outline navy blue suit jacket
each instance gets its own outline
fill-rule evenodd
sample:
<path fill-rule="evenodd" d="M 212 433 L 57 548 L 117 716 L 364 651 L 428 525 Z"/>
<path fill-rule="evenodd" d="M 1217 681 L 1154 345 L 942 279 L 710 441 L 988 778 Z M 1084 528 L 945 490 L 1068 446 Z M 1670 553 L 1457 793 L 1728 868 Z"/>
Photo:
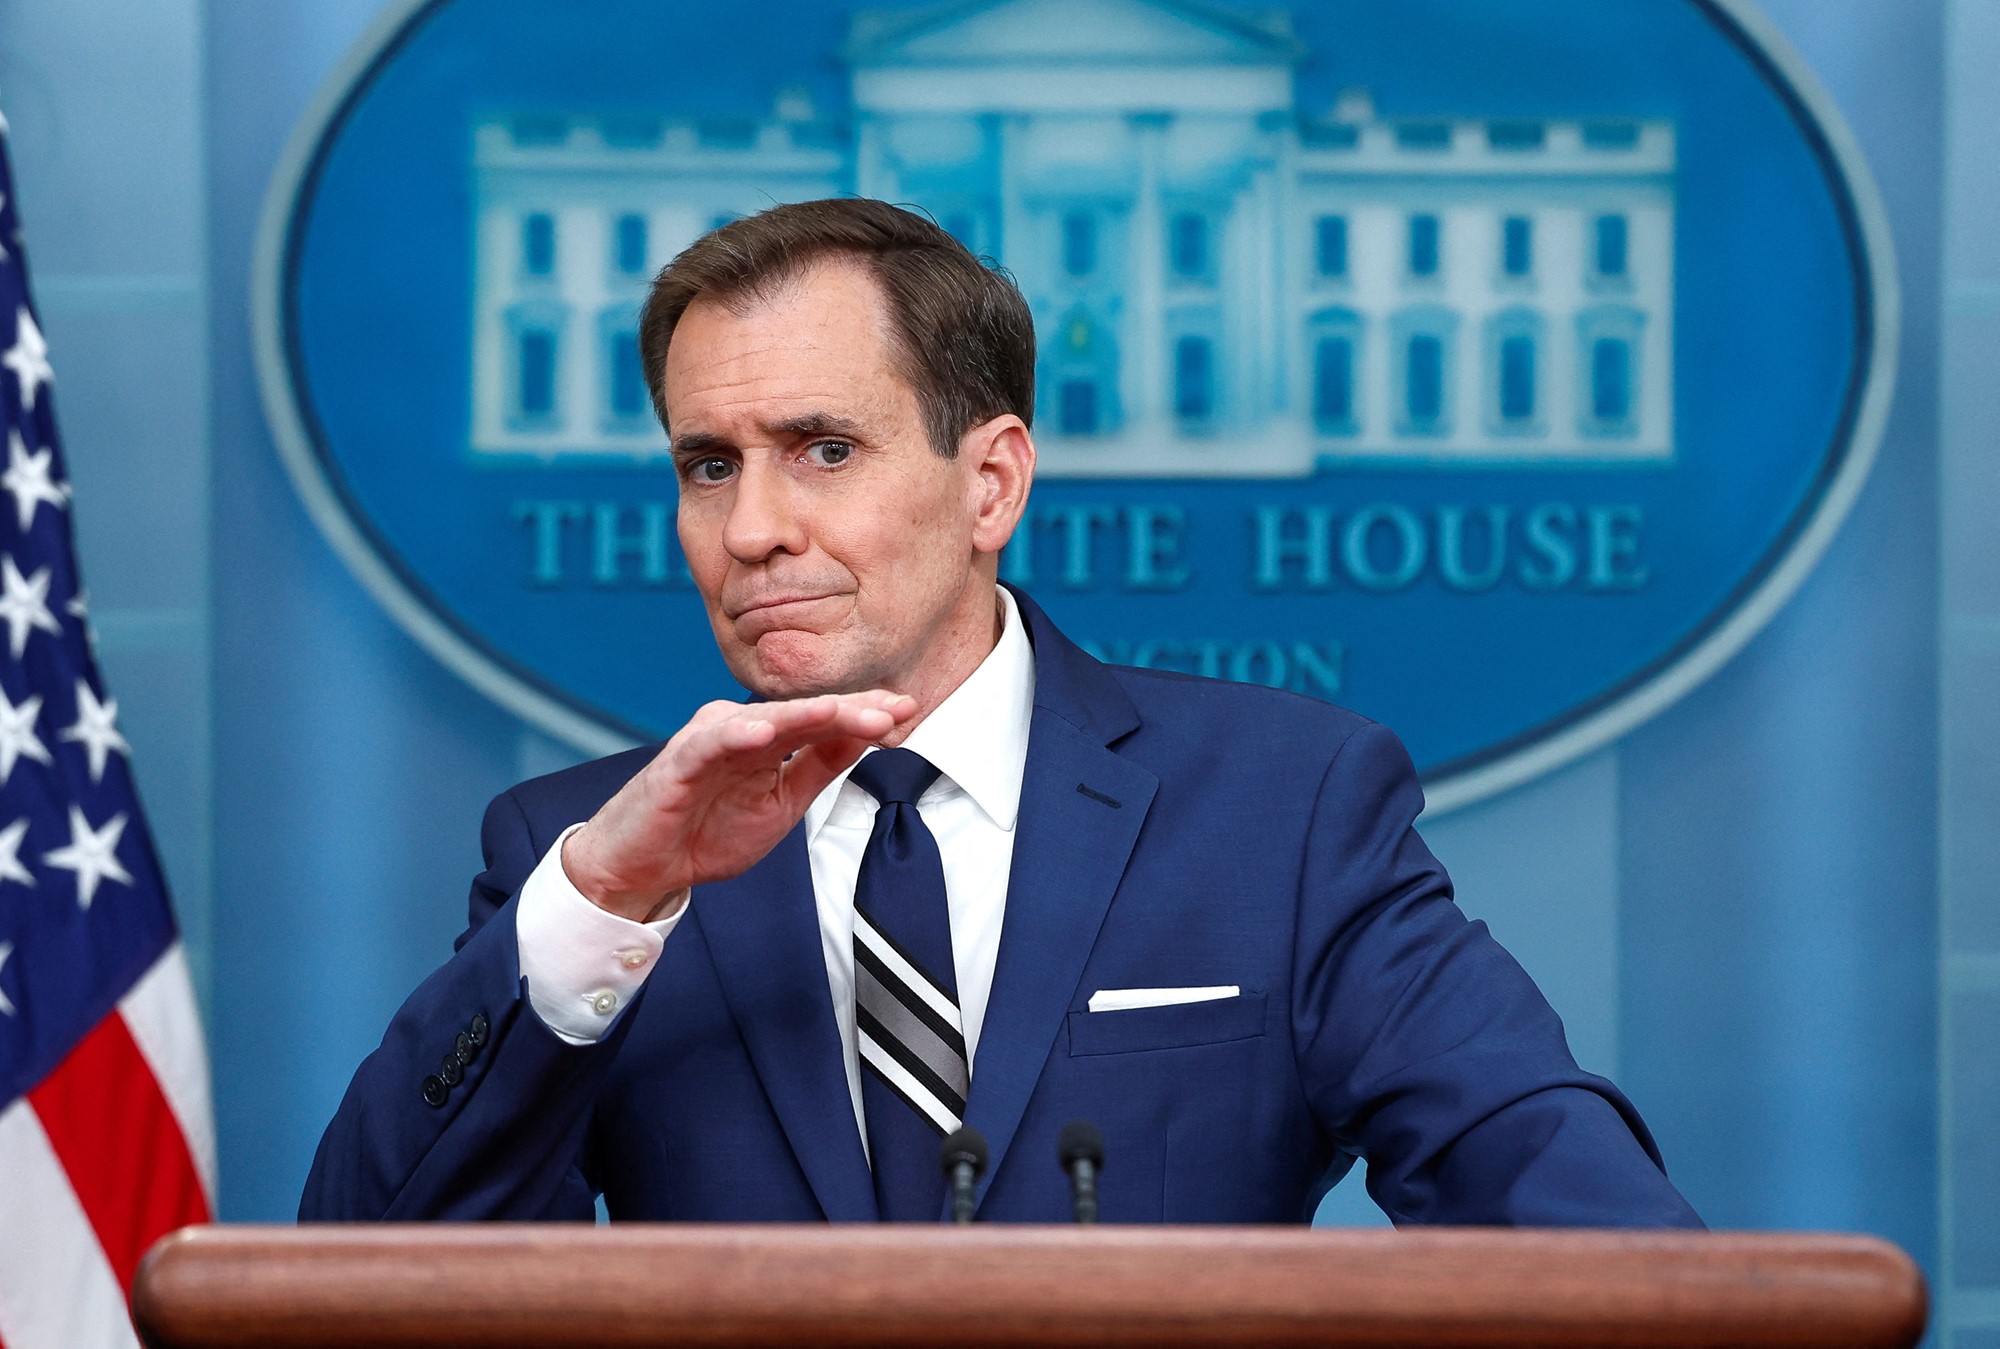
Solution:
<path fill-rule="evenodd" d="M 1262 688 L 1098 664 L 1020 598 L 1035 652 L 1036 693 L 1003 935 L 966 1113 L 992 1149 L 977 1215 L 983 1220 L 1064 1221 L 1070 1201 L 1055 1142 L 1067 1120 L 1092 1119 L 1107 1140 L 1100 1199 L 1106 1221 L 1299 1222 L 1360 1156 L 1373 1198 L 1398 1222 L 1633 1226 L 1696 1225 L 1634 1109 L 1613 1085 L 1576 1067 L 1556 1016 L 1512 957 L 1452 903 L 1449 879 L 1411 827 L 1422 798 L 1408 755 L 1386 730 L 1346 710 Z M 302 1202 L 302 1219 L 588 1219 L 600 1191 L 614 1219 L 868 1220 L 877 1216 L 833 1016 L 802 829 L 738 879 L 700 886 L 647 984 L 600 1044 L 575 1048 L 551 1033 L 529 1007 L 518 971 L 512 896 L 564 827 L 588 817 L 651 758 L 654 746 L 527 782 L 496 798 L 484 821 L 485 858 L 457 955 L 415 991 L 358 1073 L 322 1142 Z M 1188 1005 L 1090 1013 L 1085 1002 L 1097 989 L 1240 985 L 1240 997 Z M 470 1051 L 459 1082 L 440 1067 L 457 1045 Z"/>

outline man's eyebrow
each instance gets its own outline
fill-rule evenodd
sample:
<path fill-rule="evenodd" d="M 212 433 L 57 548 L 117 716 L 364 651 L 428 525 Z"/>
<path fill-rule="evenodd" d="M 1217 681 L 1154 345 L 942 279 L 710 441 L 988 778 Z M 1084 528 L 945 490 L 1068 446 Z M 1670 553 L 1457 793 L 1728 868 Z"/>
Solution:
<path fill-rule="evenodd" d="M 720 450 L 735 448 L 725 437 L 711 433 L 692 432 L 679 436 L 671 437 L 669 451 L 677 458 L 705 455 Z"/>
<path fill-rule="evenodd" d="M 859 423 L 830 412 L 814 411 L 766 423 L 762 427 L 763 433 L 775 439 L 805 439 L 826 436 L 859 439 L 863 429 Z M 690 432 L 673 438 L 670 443 L 671 453 L 677 458 L 683 459 L 738 449 L 730 437 L 708 432 Z"/>
<path fill-rule="evenodd" d="M 860 437 L 863 429 L 859 423 L 832 413 L 816 411 L 766 424 L 766 429 L 777 435 L 799 438 L 834 436 L 851 439 Z"/>

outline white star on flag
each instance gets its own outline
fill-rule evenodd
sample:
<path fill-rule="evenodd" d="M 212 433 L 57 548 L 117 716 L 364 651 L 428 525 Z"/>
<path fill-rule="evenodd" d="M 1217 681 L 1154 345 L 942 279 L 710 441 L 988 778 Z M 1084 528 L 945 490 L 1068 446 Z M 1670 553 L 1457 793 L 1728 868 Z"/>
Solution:
<path fill-rule="evenodd" d="M 7 624 L 12 656 L 18 661 L 24 652 L 32 628 L 60 635 L 60 626 L 47 605 L 51 574 L 51 568 L 43 567 L 30 578 L 23 578 L 11 555 L 0 556 L 0 620 Z"/>
<path fill-rule="evenodd" d="M 17 311 L 17 331 L 14 344 L 0 359 L 0 363 L 14 371 L 20 386 L 22 407 L 30 412 L 36 407 L 39 389 L 44 384 L 52 383 L 53 371 L 47 357 L 48 347 L 27 306 L 20 306 Z"/>
<path fill-rule="evenodd" d="M 20 528 L 24 533 L 31 528 L 39 503 L 47 502 L 60 509 L 66 507 L 69 492 L 67 483 L 55 483 L 51 476 L 52 451 L 45 449 L 30 454 L 18 431 L 9 430 L 8 466 L 0 476 L 0 484 L 14 495 Z"/>
<path fill-rule="evenodd" d="M 0 530 L 0 990 L 0 1337 L 6 1348 L 137 1345 L 127 1304 L 133 1259 L 169 1231 L 213 1217 L 214 1136 L 203 1041 L 186 958 L 131 776 L 112 752 L 131 756 L 98 669 L 81 603 L 70 493 L 47 343 L 36 319 L 22 254 L 12 174 L 0 118 Z M 111 1051 L 78 1053 L 73 1047 L 105 1043 Z"/>
<path fill-rule="evenodd" d="M 77 679 L 77 721 L 60 732 L 60 740 L 83 744 L 87 749 L 93 785 L 100 781 L 110 752 L 114 750 L 129 756 L 130 746 L 116 727 L 117 703 L 113 698 L 100 703 L 88 682 Z"/>
<path fill-rule="evenodd" d="M 90 623 L 87 595 L 80 590 L 64 604 L 65 612 L 71 617 L 77 620 L 93 658 L 99 656 L 97 635 L 94 626 Z"/>
<path fill-rule="evenodd" d="M 116 814 L 101 830 L 93 830 L 80 808 L 71 803 L 68 810 L 73 842 L 44 855 L 45 865 L 73 871 L 76 875 L 80 908 L 88 910 L 100 882 L 106 879 L 129 886 L 134 880 L 116 857 L 116 850 L 129 818 L 123 813 Z"/>
<path fill-rule="evenodd" d="M 40 695 L 31 696 L 17 707 L 0 691 L 0 787 L 8 781 L 18 761 L 24 756 L 46 765 L 52 763 L 50 752 L 36 733 L 35 726 L 43 701 Z"/>
<path fill-rule="evenodd" d="M 19 850 L 29 827 L 30 821 L 23 817 L 0 831 L 0 881 L 15 881 L 33 888 L 36 884 L 35 876 L 19 861 Z"/>

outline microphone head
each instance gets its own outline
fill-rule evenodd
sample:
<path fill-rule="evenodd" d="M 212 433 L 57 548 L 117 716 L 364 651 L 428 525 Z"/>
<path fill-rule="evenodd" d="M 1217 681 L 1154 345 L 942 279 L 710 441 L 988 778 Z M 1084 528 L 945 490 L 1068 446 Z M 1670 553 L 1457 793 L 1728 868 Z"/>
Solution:
<path fill-rule="evenodd" d="M 975 1178 L 983 1173 L 988 1163 L 989 1155 L 987 1142 L 979 1131 L 968 1126 L 962 1126 L 945 1139 L 941 1151 L 941 1167 L 948 1178 L 960 1164 L 970 1165 Z"/>
<path fill-rule="evenodd" d="M 1104 1158 L 1104 1140 L 1098 1127 L 1086 1120 L 1078 1119 L 1067 1123 L 1061 1131 L 1058 1142 L 1059 1161 L 1065 1171 L 1071 1170 L 1078 1162 L 1089 1161 L 1094 1168 L 1102 1169 Z"/>

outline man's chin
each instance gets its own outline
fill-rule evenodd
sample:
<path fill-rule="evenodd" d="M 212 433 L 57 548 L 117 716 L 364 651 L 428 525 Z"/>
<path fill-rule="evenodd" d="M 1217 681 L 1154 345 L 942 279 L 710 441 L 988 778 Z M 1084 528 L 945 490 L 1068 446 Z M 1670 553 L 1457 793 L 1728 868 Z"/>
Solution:
<path fill-rule="evenodd" d="M 734 655 L 729 662 L 739 683 L 760 697 L 774 701 L 797 699 L 825 694 L 863 691 L 874 686 L 850 659 L 845 659 L 822 636 L 796 631 L 766 633 L 753 647 Z"/>

